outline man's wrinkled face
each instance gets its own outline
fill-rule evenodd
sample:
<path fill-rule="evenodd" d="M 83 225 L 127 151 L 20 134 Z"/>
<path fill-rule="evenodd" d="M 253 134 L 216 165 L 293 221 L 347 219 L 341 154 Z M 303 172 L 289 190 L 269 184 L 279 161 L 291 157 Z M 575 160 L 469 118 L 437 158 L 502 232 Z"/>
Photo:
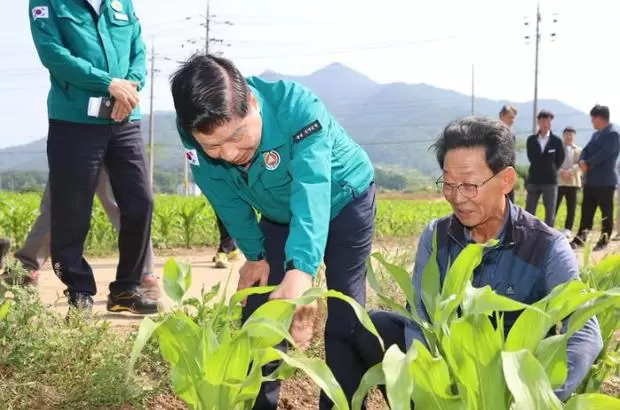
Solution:
<path fill-rule="evenodd" d="M 513 168 L 509 167 L 494 175 L 486 163 L 485 148 L 459 148 L 448 151 L 444 159 L 443 192 L 445 197 L 451 205 L 455 215 L 464 226 L 474 227 L 484 223 L 498 212 L 505 200 L 505 195 L 512 190 L 516 180 L 516 174 Z"/>
<path fill-rule="evenodd" d="M 516 116 L 514 112 L 513 112 L 509 110 L 507 112 L 500 117 L 500 120 L 509 127 L 512 127 L 515 121 Z"/>
<path fill-rule="evenodd" d="M 220 159 L 226 162 L 236 165 L 242 165 L 246 164 L 252 160 L 261 142 L 262 130 L 262 120 L 258 104 L 254 97 L 250 96 L 250 106 L 247 115 L 243 118 L 233 118 L 227 123 L 218 127 L 208 135 L 197 131 L 192 134 L 208 156 L 215 159 Z"/>
<path fill-rule="evenodd" d="M 551 118 L 545 117 L 538 119 L 538 124 L 540 132 L 540 134 L 545 134 L 551 130 Z"/>

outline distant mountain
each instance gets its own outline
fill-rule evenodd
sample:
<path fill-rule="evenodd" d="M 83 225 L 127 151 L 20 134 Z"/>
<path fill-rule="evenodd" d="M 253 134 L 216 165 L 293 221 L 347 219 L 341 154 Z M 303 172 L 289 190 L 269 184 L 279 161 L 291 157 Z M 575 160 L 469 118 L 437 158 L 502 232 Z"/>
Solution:
<path fill-rule="evenodd" d="M 297 81 L 311 88 L 323 101 L 332 113 L 358 143 L 362 144 L 375 164 L 390 165 L 409 168 L 416 168 L 426 175 L 437 174 L 437 165 L 427 149 L 442 129 L 450 120 L 471 114 L 471 96 L 425 84 L 410 84 L 402 83 L 380 84 L 373 81 L 366 76 L 341 64 L 336 63 L 325 67 L 307 76 L 290 76 L 271 71 L 264 72 L 260 75 L 268 80 L 288 79 Z M 180 142 L 174 126 L 174 112 L 155 112 L 156 168 L 169 170 L 182 168 L 183 160 Z M 47 168 L 44 139 L 29 144 L 0 150 L 0 170 L 39 170 Z M 555 115 L 553 128 L 558 135 L 565 126 L 571 125 L 578 130 L 578 144 L 585 145 L 592 133 L 588 115 L 557 100 L 539 100 L 538 108 L 551 110 Z M 524 139 L 531 131 L 533 107 L 531 102 L 518 103 L 480 98 L 474 98 L 474 114 L 496 117 L 503 104 L 511 103 L 519 110 L 516 131 L 519 139 Z M 148 114 L 143 118 L 145 142 L 148 136 Z M 522 163 L 525 159 L 520 155 L 519 159 Z"/>

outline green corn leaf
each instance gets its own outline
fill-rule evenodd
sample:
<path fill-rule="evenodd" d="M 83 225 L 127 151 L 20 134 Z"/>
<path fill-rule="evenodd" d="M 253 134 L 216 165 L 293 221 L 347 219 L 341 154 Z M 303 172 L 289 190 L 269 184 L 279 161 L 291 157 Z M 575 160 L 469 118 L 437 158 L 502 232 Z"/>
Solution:
<path fill-rule="evenodd" d="M 164 267 L 164 279 L 163 283 L 165 292 L 170 299 L 176 303 L 180 304 L 184 296 L 191 286 L 192 281 L 191 274 L 191 266 L 177 263 L 173 258 L 169 258 Z"/>
<path fill-rule="evenodd" d="M 605 410 L 620 409 L 620 400 L 616 398 L 607 395 L 591 393 L 589 394 L 578 395 L 569 400 L 565 406 L 565 410 Z"/>
<path fill-rule="evenodd" d="M 446 275 L 441 294 L 441 300 L 437 307 L 434 323 L 436 327 L 440 327 L 446 325 L 449 318 L 460 304 L 464 296 L 467 282 L 471 281 L 474 270 L 481 262 L 485 245 L 477 244 L 469 244 L 460 253 Z"/>
<path fill-rule="evenodd" d="M 597 299 L 586 307 L 579 308 L 569 319 L 569 324 L 567 334 L 571 335 L 582 328 L 589 319 L 600 313 L 615 312 L 620 306 L 620 296 L 609 296 Z"/>
<path fill-rule="evenodd" d="M 474 315 L 483 314 L 488 316 L 495 312 L 516 311 L 526 309 L 535 309 L 530 306 L 498 294 L 488 285 L 481 288 L 476 288 L 471 285 L 471 282 L 467 282 L 462 304 L 463 311 L 463 315 Z"/>
<path fill-rule="evenodd" d="M 278 287 L 276 286 L 264 286 L 260 287 L 252 287 L 244 289 L 238 291 L 232 295 L 229 301 L 229 309 L 231 309 L 249 296 L 257 294 L 263 294 L 270 293 Z"/>
<path fill-rule="evenodd" d="M 454 396 L 451 392 L 451 387 L 452 383 L 448 366 L 445 360 L 441 357 L 433 357 L 423 344 L 415 339 L 407 355 L 406 361 L 410 372 L 410 378 L 407 382 L 414 385 L 410 396 L 418 407 L 431 410 L 466 410 L 464 399 L 458 396 Z M 410 401 L 408 400 L 403 402 L 402 409 L 410 409 Z"/>
<path fill-rule="evenodd" d="M 415 297 L 415 293 L 410 273 L 401 267 L 391 263 L 387 262 L 381 254 L 376 253 L 372 255 L 386 270 L 395 281 L 404 294 L 406 299 L 410 306 L 414 306 Z"/>
<path fill-rule="evenodd" d="M 612 254 L 605 257 L 598 263 L 592 267 L 594 278 L 596 288 L 600 290 L 606 290 L 613 287 L 620 287 L 620 255 L 616 255 Z M 610 287 L 603 287 L 601 283 L 605 283 Z M 614 280 L 608 282 L 608 279 Z"/>
<path fill-rule="evenodd" d="M 514 399 L 514 406 L 510 409 L 517 410 L 530 410 L 534 409 L 559 410 L 563 408 L 562 404 L 553 391 L 544 369 L 529 350 L 523 350 L 508 352 L 502 352 L 503 372 L 506 383 Z"/>
<path fill-rule="evenodd" d="M 254 318 L 245 322 L 240 332 L 235 335 L 235 338 L 243 337 L 247 334 L 250 339 L 252 349 L 263 349 L 272 347 L 284 340 L 285 340 L 292 344 L 296 349 L 297 347 L 288 330 L 282 323 L 266 318 Z"/>
<path fill-rule="evenodd" d="M 252 354 L 252 366 L 248 375 L 243 384 L 235 401 L 235 403 L 244 403 L 248 404 L 250 408 L 254 405 L 254 402 L 260 390 L 262 379 L 262 373 L 263 357 L 267 355 L 266 350 L 255 350 Z M 279 359 L 279 357 L 276 353 L 275 359 Z"/>
<path fill-rule="evenodd" d="M 393 410 L 401 410 L 410 409 L 410 403 L 413 385 L 406 356 L 397 345 L 391 345 L 385 353 L 382 364 L 382 368 L 385 381 L 385 386 L 389 407 Z"/>
<path fill-rule="evenodd" d="M 483 410 L 501 409 L 505 407 L 506 386 L 502 379 L 502 369 L 501 354 L 502 342 L 498 337 L 488 317 L 484 315 L 466 316 L 466 317 L 453 321 L 450 327 L 450 334 L 444 340 L 444 345 L 447 341 L 451 345 L 450 349 L 457 365 L 456 372 L 459 376 L 461 384 L 467 387 L 469 400 L 477 397 L 477 403 L 476 408 Z M 463 364 L 462 369 L 458 364 Z"/>
<path fill-rule="evenodd" d="M 383 367 L 382 363 L 378 363 L 367 370 L 362 378 L 359 386 L 353 396 L 351 408 L 353 410 L 361 410 L 364 400 L 368 393 L 374 386 L 385 385 L 385 377 L 383 371 Z"/>
<path fill-rule="evenodd" d="M 567 343 L 568 339 L 567 335 L 558 335 L 544 338 L 536 349 L 535 356 L 545 370 L 552 388 L 560 388 L 565 382 L 568 374 L 567 363 Z"/>
<path fill-rule="evenodd" d="M 430 318 L 436 317 L 437 305 L 440 295 L 440 273 L 437 261 L 437 231 L 434 229 L 432 244 L 431 253 L 422 272 L 422 282 L 421 297 Z M 418 315 L 422 315 L 422 312 L 417 312 Z"/>
<path fill-rule="evenodd" d="M 556 286 L 547 296 L 532 305 L 535 309 L 528 309 L 520 314 L 511 329 L 507 337 L 506 342 L 505 349 L 509 351 L 517 351 L 525 348 L 533 352 L 536 347 L 546 335 L 551 327 L 563 318 L 572 313 L 581 304 L 600 296 L 599 292 L 590 292 L 586 285 L 579 281 L 574 280 Z"/>
<path fill-rule="evenodd" d="M 347 399 L 341 387 L 328 367 L 325 362 L 317 358 L 297 357 L 292 357 L 281 351 L 277 351 L 281 359 L 290 366 L 301 370 L 331 399 L 334 404 L 334 409 L 339 410 L 348 410 L 349 407 Z"/>
<path fill-rule="evenodd" d="M 245 382 L 250 367 L 251 351 L 250 341 L 249 337 L 241 337 L 236 339 L 232 346 L 229 357 L 225 373 L 225 380 L 226 384 L 232 384 L 237 386 L 235 387 L 240 387 Z"/>
<path fill-rule="evenodd" d="M 143 350 L 146 345 L 153 335 L 161 323 L 162 322 L 154 322 L 151 318 L 147 317 L 141 321 L 139 329 L 135 340 L 133 344 L 129 362 L 128 367 L 128 376 L 133 370 L 137 359 Z M 0 318 L 1 316 L 2 307 L 0 307 Z"/>

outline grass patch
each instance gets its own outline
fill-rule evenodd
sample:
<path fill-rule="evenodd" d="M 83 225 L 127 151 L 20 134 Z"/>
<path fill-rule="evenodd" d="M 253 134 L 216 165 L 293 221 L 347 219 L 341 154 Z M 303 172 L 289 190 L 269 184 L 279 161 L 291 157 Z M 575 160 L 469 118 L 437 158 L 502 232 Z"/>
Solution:
<path fill-rule="evenodd" d="M 35 290 L 4 287 L 0 292 L 0 305 L 6 297 L 12 301 L 8 313 L 0 322 L 0 401 L 5 409 L 115 409 L 146 408 L 149 401 L 168 391 L 168 371 L 154 343 L 149 344 L 139 360 L 136 373 L 128 373 L 127 365 L 135 334 L 121 336 L 111 328 L 108 321 L 86 324 L 82 318 L 72 317 L 69 322 L 41 302 Z"/>

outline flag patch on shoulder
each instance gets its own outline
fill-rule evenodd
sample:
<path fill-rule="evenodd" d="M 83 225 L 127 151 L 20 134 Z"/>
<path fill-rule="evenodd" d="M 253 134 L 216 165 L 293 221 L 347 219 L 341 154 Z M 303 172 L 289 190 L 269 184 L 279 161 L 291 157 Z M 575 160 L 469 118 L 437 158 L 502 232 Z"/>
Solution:
<path fill-rule="evenodd" d="M 33 17 L 34 20 L 41 19 L 45 19 L 49 18 L 49 14 L 48 7 L 46 6 L 37 6 L 32 9 L 32 13 Z"/>
<path fill-rule="evenodd" d="M 309 136 L 321 130 L 322 130 L 322 126 L 318 119 L 309 124 L 293 135 L 293 139 L 294 143 L 298 143 L 302 141 Z"/>
<path fill-rule="evenodd" d="M 189 164 L 195 166 L 199 166 L 199 161 L 197 151 L 196 149 L 186 149 L 185 151 L 185 155 L 187 160 Z"/>

